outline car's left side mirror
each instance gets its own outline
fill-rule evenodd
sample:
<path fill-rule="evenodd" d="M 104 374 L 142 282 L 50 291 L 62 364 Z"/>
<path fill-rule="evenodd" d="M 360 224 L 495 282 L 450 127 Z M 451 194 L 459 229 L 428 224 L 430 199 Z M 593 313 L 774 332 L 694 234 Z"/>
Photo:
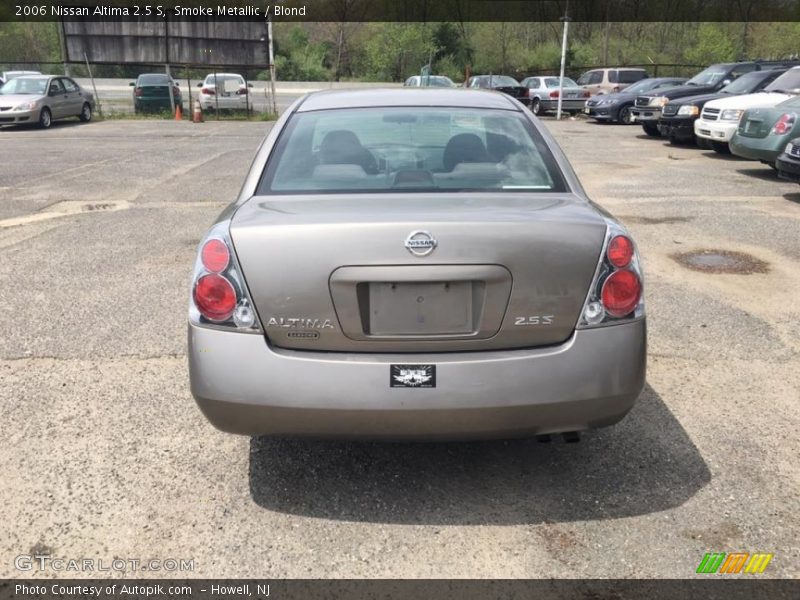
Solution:
<path fill-rule="evenodd" d="M 197 83 L 196 87 L 202 88 L 203 87 L 203 83 Z"/>
<path fill-rule="evenodd" d="M 724 85 L 727 85 L 731 83 L 732 83 L 733 80 L 729 78 L 725 79 L 721 82 L 723 86 Z"/>
<path fill-rule="evenodd" d="M 248 88 L 252 88 L 255 86 L 251 83 L 248 83 L 247 86 Z"/>

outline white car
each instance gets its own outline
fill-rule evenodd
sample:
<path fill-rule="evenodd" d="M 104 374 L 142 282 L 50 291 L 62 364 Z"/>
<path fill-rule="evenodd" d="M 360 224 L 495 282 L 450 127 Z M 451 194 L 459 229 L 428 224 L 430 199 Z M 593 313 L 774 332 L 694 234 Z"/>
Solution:
<path fill-rule="evenodd" d="M 203 111 L 218 110 L 253 110 L 252 91 L 252 84 L 248 84 L 241 75 L 228 73 L 217 73 L 208 75 L 203 82 L 197 85 L 201 88 L 198 96 L 198 100 Z"/>
<path fill-rule="evenodd" d="M 695 121 L 694 126 L 695 135 L 699 138 L 710 141 L 714 150 L 721 153 L 729 153 L 729 142 L 737 130 L 740 118 L 746 109 L 753 108 L 767 108 L 772 107 L 800 93 L 800 66 L 790 69 L 765 88 L 762 92 L 719 99 L 706 103 L 702 110 L 700 118 Z"/>

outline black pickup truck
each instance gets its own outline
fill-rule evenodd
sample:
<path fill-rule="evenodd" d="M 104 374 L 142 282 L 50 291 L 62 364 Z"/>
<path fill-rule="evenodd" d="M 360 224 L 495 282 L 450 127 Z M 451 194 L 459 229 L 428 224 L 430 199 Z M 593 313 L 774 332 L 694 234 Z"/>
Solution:
<path fill-rule="evenodd" d="M 641 95 L 636 98 L 632 112 L 635 120 L 641 124 L 646 134 L 653 137 L 660 137 L 661 133 L 658 124 L 663 108 L 669 101 L 680 98 L 718 92 L 740 76 L 753 71 L 766 70 L 792 66 L 788 63 L 778 62 L 748 61 L 743 62 L 715 64 L 698 73 L 683 85 L 678 87 L 658 90 L 657 95 Z"/>
<path fill-rule="evenodd" d="M 663 108 L 658 124 L 661 135 L 666 136 L 672 144 L 690 142 L 695 140 L 694 123 L 699 117 L 705 104 L 713 100 L 739 95 L 755 93 L 761 91 L 787 70 L 783 68 L 776 69 L 753 71 L 742 76 L 715 93 L 692 96 L 669 101 Z"/>

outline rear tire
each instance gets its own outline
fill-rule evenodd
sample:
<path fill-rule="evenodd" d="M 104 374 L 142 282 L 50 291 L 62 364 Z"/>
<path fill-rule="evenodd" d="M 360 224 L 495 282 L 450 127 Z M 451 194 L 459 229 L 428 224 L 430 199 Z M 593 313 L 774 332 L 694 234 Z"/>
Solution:
<path fill-rule="evenodd" d="M 540 115 L 541 111 L 541 107 L 540 102 L 538 98 L 534 98 L 532 101 L 531 106 L 531 110 L 534 115 Z"/>
<path fill-rule="evenodd" d="M 52 124 L 52 115 L 50 109 L 46 107 L 41 110 L 38 123 L 39 127 L 45 129 L 50 128 Z"/>
<path fill-rule="evenodd" d="M 720 154 L 731 154 L 730 148 L 728 144 L 723 142 L 718 142 L 712 141 L 711 143 L 712 149 L 716 152 Z"/>
<path fill-rule="evenodd" d="M 642 127 L 644 131 L 648 136 L 653 137 L 660 137 L 660 132 L 657 125 L 655 125 L 648 123 L 642 123 Z"/>
<path fill-rule="evenodd" d="M 92 117 L 92 111 L 91 107 L 88 102 L 83 104 L 82 110 L 79 116 L 80 121 L 87 122 L 91 121 Z"/>
<path fill-rule="evenodd" d="M 618 112 L 618 116 L 617 119 L 620 124 L 627 125 L 631 124 L 631 105 L 627 105 L 620 108 Z"/>

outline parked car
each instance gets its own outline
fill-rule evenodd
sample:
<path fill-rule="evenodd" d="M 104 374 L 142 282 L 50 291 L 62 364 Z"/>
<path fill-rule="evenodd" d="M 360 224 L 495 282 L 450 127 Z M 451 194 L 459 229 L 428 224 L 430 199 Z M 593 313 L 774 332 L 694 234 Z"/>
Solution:
<path fill-rule="evenodd" d="M 667 77 L 643 79 L 631 85 L 621 92 L 600 95 L 592 97 L 587 101 L 584 111 L 588 116 L 598 121 L 613 121 L 625 124 L 633 123 L 632 109 L 636 96 L 659 89 L 670 88 L 686 83 L 687 78 Z"/>
<path fill-rule="evenodd" d="M 510 76 L 496 75 L 480 75 L 471 77 L 468 81 L 467 87 L 472 88 L 492 89 L 504 93 L 513 97 L 525 105 L 530 105 L 530 100 L 528 88 L 520 85 L 518 81 Z"/>
<path fill-rule="evenodd" d="M 641 68 L 606 68 L 590 70 L 582 74 L 576 83 L 585 90 L 589 91 L 591 96 L 605 94 L 616 93 L 637 82 L 648 77 L 647 71 Z"/>
<path fill-rule="evenodd" d="M 774 106 L 800 93 L 800 66 L 787 70 L 759 93 L 730 97 L 707 102 L 703 108 L 699 119 L 695 121 L 694 128 L 696 137 L 708 140 L 715 151 L 728 154 L 730 141 L 739 126 L 741 117 L 746 109 L 753 107 L 766 108 Z"/>
<path fill-rule="evenodd" d="M 230 73 L 208 74 L 203 82 L 197 84 L 201 89 L 198 95 L 198 100 L 203 111 L 218 110 L 252 110 L 253 106 L 250 90 L 253 86 L 247 83 L 242 75 Z"/>
<path fill-rule="evenodd" d="M 423 76 L 417 75 L 408 78 L 404 83 L 404 87 L 442 87 L 446 88 L 451 87 L 456 87 L 456 85 L 449 77 L 438 75 Z"/>
<path fill-rule="evenodd" d="M 779 156 L 776 162 L 776 166 L 778 170 L 778 174 L 780 178 L 800 183 L 800 137 L 794 139 L 786 145 L 784 152 Z"/>
<path fill-rule="evenodd" d="M 25 124 L 37 124 L 43 128 L 49 128 L 53 121 L 76 116 L 85 123 L 91 120 L 94 107 L 94 99 L 91 93 L 82 89 L 75 81 L 68 77 L 45 75 L 25 75 L 13 78 L 0 88 L 0 125 Z"/>
<path fill-rule="evenodd" d="M 717 64 L 710 66 L 693 77 L 683 85 L 670 89 L 660 90 L 654 94 L 641 95 L 636 98 L 633 111 L 637 121 L 641 123 L 644 131 L 647 135 L 660 138 L 661 134 L 658 125 L 663 106 L 675 99 L 703 94 L 714 93 L 720 90 L 742 75 L 757 70 L 780 68 L 782 63 L 744 62 Z"/>
<path fill-rule="evenodd" d="M 256 154 L 237 200 L 222 212 L 199 245 L 190 292 L 188 356 L 191 391 L 203 413 L 219 429 L 242 434 L 409 439 L 476 439 L 567 432 L 614 424 L 632 408 L 645 382 L 646 330 L 640 264 L 631 234 L 616 220 L 589 200 L 566 158 L 542 123 L 509 96 L 483 91 L 396 89 L 325 90 L 302 97 L 286 110 Z"/>
<path fill-rule="evenodd" d="M 763 107 L 746 109 L 742 116 L 737 129 L 730 141 L 730 149 L 733 154 L 741 157 L 759 161 L 777 169 L 776 161 L 786 148 L 789 142 L 800 135 L 800 96 L 796 96 L 773 107 Z"/>
<path fill-rule="evenodd" d="M 172 89 L 173 99 L 176 106 L 182 104 L 181 92 L 177 82 L 165 73 L 152 73 L 148 74 L 140 74 L 135 82 L 128 84 L 133 87 L 134 113 L 171 111 L 170 92 L 170 85 Z"/>
<path fill-rule="evenodd" d="M 671 143 L 680 143 L 691 142 L 695 141 L 694 123 L 700 116 L 702 109 L 706 103 L 714 100 L 739 95 L 756 93 L 764 88 L 785 72 L 785 70 L 775 69 L 754 71 L 745 74 L 735 80 L 716 93 L 693 96 L 673 100 L 664 105 L 661 116 L 658 122 L 660 133 L 668 138 Z"/>
<path fill-rule="evenodd" d="M 527 77 L 519 84 L 529 90 L 530 107 L 533 113 L 537 115 L 557 110 L 559 94 L 559 77 L 555 76 Z M 564 77 L 562 87 L 563 94 L 562 103 L 562 110 L 573 114 L 582 111 L 589 96 L 589 92 L 578 86 L 576 82 L 569 78 Z"/>

